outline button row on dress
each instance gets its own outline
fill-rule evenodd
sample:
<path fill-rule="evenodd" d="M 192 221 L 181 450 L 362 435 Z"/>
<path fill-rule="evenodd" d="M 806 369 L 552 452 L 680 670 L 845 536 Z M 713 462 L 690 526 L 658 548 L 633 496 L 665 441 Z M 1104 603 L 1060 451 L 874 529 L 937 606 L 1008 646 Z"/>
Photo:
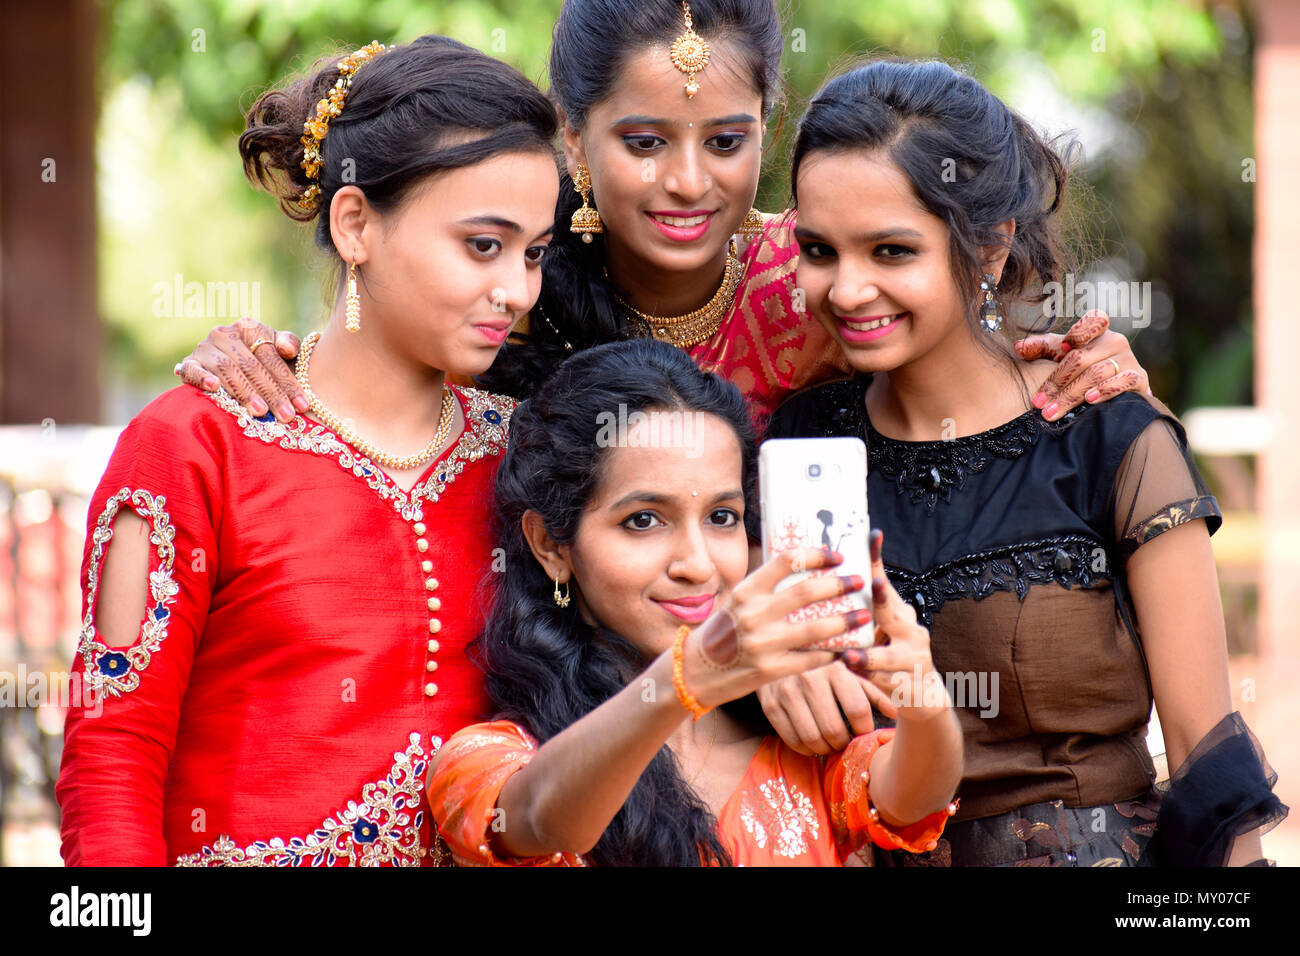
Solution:
<path fill-rule="evenodd" d="M 423 554 L 427 553 L 429 546 L 427 539 L 423 537 L 427 529 L 423 522 L 415 522 L 412 529 L 417 536 L 416 545 L 417 551 Z M 442 623 L 436 618 L 429 618 L 429 634 L 440 633 Z M 441 601 L 435 597 L 428 597 L 427 605 L 430 612 L 440 611 Z M 436 578 L 429 576 L 425 582 L 426 590 L 430 592 L 436 591 L 440 584 Z M 437 685 L 431 682 L 424 686 L 425 697 L 434 697 L 438 691 Z M 425 558 L 421 563 L 421 571 L 428 576 L 433 570 L 433 563 Z M 437 640 L 429 639 L 427 649 L 430 655 L 435 654 L 440 646 Z M 431 673 L 437 670 L 438 663 L 430 658 L 426 663 L 426 672 Z"/>

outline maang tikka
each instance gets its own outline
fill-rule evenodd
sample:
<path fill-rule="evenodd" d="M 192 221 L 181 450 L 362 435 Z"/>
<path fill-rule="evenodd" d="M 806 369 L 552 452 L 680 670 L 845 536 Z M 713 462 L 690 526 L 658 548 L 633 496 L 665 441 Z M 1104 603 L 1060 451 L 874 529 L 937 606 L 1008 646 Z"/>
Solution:
<path fill-rule="evenodd" d="M 709 62 L 711 51 L 710 44 L 694 31 L 689 3 L 682 2 L 686 32 L 676 38 L 670 48 L 670 58 L 675 68 L 688 76 L 684 88 L 688 98 L 693 98 L 699 90 L 699 85 L 695 78 L 695 74 L 703 70 Z"/>

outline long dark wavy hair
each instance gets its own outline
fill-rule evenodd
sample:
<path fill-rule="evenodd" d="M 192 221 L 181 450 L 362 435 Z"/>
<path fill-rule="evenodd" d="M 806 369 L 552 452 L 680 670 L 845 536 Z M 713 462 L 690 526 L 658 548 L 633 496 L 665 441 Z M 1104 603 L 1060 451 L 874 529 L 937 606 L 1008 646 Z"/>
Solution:
<path fill-rule="evenodd" d="M 981 248 L 1003 245 L 1009 252 L 995 295 L 1004 314 L 1022 298 L 1042 302 L 1041 284 L 1062 278 L 1067 253 L 1060 226 L 1073 141 L 1063 137 L 1059 144 L 1049 143 L 1026 121 L 975 80 L 943 62 L 888 59 L 866 62 L 827 82 L 814 97 L 799 124 L 792 162 L 792 192 L 796 203 L 799 168 L 808 156 L 817 151 L 883 150 L 908 179 L 921 204 L 948 226 L 953 277 L 969 304 L 968 320 L 974 324 L 980 296 Z M 1010 241 L 995 227 L 1008 220 L 1015 220 L 1015 235 Z M 975 337 L 983 345 L 996 340 L 981 331 Z"/>
<path fill-rule="evenodd" d="M 556 542 L 572 543 L 589 500 L 597 493 L 607 450 L 596 443 L 601 412 L 662 410 L 707 413 L 725 420 L 741 443 L 746 502 L 753 502 L 756 477 L 753 431 L 746 402 L 734 385 L 698 369 L 686 353 L 651 339 L 596 346 L 571 357 L 513 414 L 508 448 L 496 477 L 497 538 L 505 559 L 486 629 L 472 648 L 486 674 L 486 689 L 499 716 L 517 722 L 544 743 L 626 687 L 649 663 L 629 640 L 583 622 L 575 602 L 563 609 L 552 600 L 553 582 L 531 552 L 520 523 L 527 509 L 538 513 Z M 716 836 L 716 822 L 708 808 L 684 782 L 676 758 L 665 745 L 642 774 L 629 797 L 587 858 L 596 865 L 698 866 L 703 862 L 730 864 L 728 854 Z M 764 726 L 751 697 L 727 709 L 746 721 Z"/>
<path fill-rule="evenodd" d="M 530 315 L 529 330 L 524 342 L 503 346 L 493 366 L 478 381 L 489 390 L 526 398 L 568 354 L 596 345 L 631 338 L 629 311 L 615 299 L 604 275 L 605 251 L 601 236 L 586 244 L 569 230 L 571 217 L 582 203 L 569 176 L 562 173 L 553 240 L 547 252 L 540 297 Z M 573 128 L 583 129 L 590 109 L 610 94 L 628 57 L 650 43 L 668 44 L 683 31 L 683 10 L 678 0 L 565 0 L 554 30 L 550 58 L 551 95 Z M 739 68 L 748 75 L 762 99 L 764 121 L 782 97 L 780 63 L 784 39 L 775 0 L 692 0 L 690 7 L 695 31 L 706 39 L 729 42 L 740 55 Z"/>

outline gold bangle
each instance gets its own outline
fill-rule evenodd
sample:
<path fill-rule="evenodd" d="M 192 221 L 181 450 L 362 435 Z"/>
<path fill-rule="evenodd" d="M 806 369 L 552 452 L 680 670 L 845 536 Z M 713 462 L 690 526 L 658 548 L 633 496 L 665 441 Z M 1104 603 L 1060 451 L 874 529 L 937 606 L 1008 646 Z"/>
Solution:
<path fill-rule="evenodd" d="M 679 700 L 684 708 L 692 714 L 693 721 L 697 721 L 711 709 L 702 707 L 698 701 L 686 688 L 684 677 L 684 648 L 686 640 L 690 634 L 690 627 L 683 625 L 678 629 L 673 648 L 673 684 Z"/>

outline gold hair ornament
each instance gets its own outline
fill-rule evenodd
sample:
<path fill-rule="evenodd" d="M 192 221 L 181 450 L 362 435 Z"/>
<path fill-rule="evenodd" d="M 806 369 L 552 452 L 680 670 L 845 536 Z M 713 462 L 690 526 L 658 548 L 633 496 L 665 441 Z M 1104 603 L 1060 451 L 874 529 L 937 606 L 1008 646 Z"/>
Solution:
<path fill-rule="evenodd" d="M 304 155 L 301 165 L 308 179 L 317 181 L 309 186 L 297 201 L 297 205 L 305 210 L 314 209 L 320 201 L 322 193 L 319 184 L 319 176 L 322 165 L 321 145 L 327 132 L 330 120 L 340 115 L 347 98 L 356 71 L 373 57 L 386 53 L 390 49 L 376 40 L 340 60 L 337 67 L 340 76 L 325 98 L 317 102 L 314 115 L 305 122 L 301 143 L 304 148 Z"/>
<path fill-rule="evenodd" d="M 686 31 L 675 39 L 670 49 L 670 58 L 675 68 L 688 75 L 684 89 L 688 98 L 693 98 L 700 88 L 695 79 L 695 74 L 703 70 L 709 62 L 711 51 L 710 44 L 694 31 L 689 3 L 682 1 Z"/>

